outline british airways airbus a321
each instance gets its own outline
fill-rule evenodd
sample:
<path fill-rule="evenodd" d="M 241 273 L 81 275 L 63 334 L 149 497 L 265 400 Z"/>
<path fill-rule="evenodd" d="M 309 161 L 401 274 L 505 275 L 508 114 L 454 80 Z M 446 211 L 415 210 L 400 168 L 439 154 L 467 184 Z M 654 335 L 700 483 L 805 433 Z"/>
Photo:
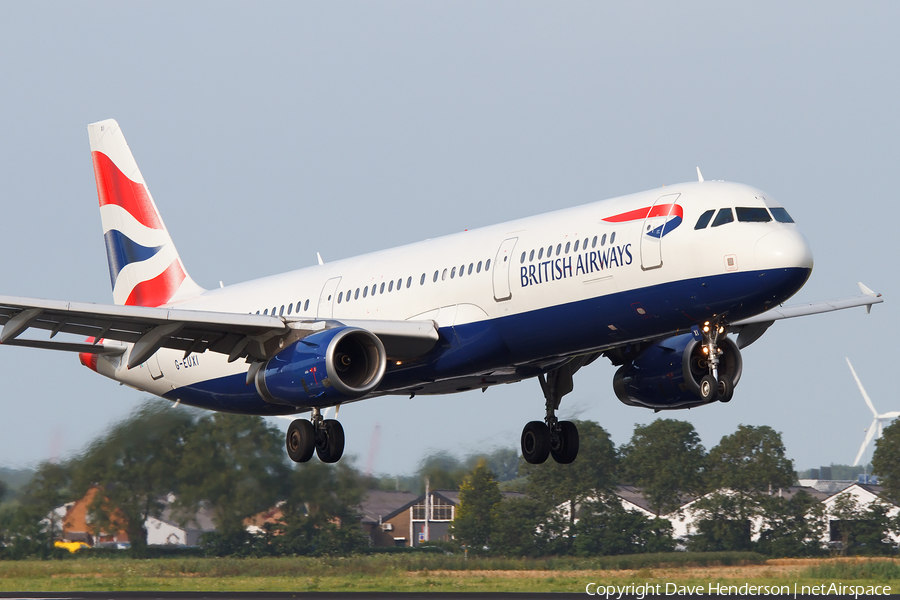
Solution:
<path fill-rule="evenodd" d="M 619 368 L 612 382 L 615 395 L 625 404 L 657 410 L 688 408 L 730 400 L 742 374 L 741 349 L 758 339 L 775 320 L 883 302 L 879 295 L 860 284 L 861 296 L 790 307 L 780 306 L 806 283 L 814 263 L 809 245 L 783 206 L 765 192 L 737 183 L 699 180 L 589 204 L 211 290 L 203 289 L 189 276 L 117 123 L 108 119 L 88 126 L 114 304 L 106 305 L 0 296 L 0 343 L 76 352 L 85 366 L 108 378 L 168 399 L 211 410 L 258 415 L 285 415 L 308 412 L 311 418 L 292 421 L 287 434 L 287 450 L 291 460 L 336 462 L 343 453 L 344 435 L 339 421 L 322 417 L 325 408 L 382 395 L 446 394 L 536 378 L 546 399 L 543 419 L 526 423 L 521 438 L 522 454 L 529 463 L 574 461 L 579 445 L 576 425 L 555 417 L 562 397 L 573 389 L 573 374 L 603 355 Z M 49 337 L 21 337 L 29 328 L 50 331 Z M 53 339 L 58 332 L 81 336 L 70 342 Z"/>

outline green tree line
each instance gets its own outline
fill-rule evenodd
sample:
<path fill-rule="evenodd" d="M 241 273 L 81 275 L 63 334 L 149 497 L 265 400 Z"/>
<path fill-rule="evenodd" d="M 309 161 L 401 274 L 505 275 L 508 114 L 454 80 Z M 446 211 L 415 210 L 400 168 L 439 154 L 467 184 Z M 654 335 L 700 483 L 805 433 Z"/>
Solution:
<path fill-rule="evenodd" d="M 347 459 L 336 465 L 290 463 L 285 456 L 282 433 L 258 417 L 200 412 L 157 401 L 147 403 L 67 462 L 41 464 L 32 479 L 18 491 L 16 500 L 0 507 L 0 555 L 9 558 L 52 555 L 52 541 L 59 538 L 61 522 L 51 511 L 98 488 L 89 512 L 94 529 L 127 531 L 133 556 L 146 556 L 146 518 L 161 516 L 167 494 L 175 494 L 174 514 L 186 524 L 201 507 L 211 513 L 217 530 L 202 540 L 208 554 L 241 556 L 346 554 L 366 549 L 368 541 L 359 529 L 357 507 L 368 489 L 402 489 L 422 493 L 427 480 L 432 489 L 459 490 L 461 501 L 447 548 L 509 556 L 606 555 L 672 551 L 679 542 L 696 551 L 753 550 L 777 556 L 806 556 L 825 552 L 819 541 L 828 526 L 821 504 L 802 492 L 783 496 L 775 492 L 793 485 L 796 476 L 779 434 L 767 426 L 740 426 L 707 453 L 691 423 L 661 418 L 648 425 L 636 425 L 631 440 L 617 449 L 602 426 L 590 421 L 578 422 L 582 449 L 574 463 L 529 465 L 511 448 L 462 458 L 439 452 L 423 458 L 415 475 L 403 478 L 363 476 Z M 887 553 L 892 549 L 881 540 L 900 527 L 882 503 L 865 508 L 848 501 L 838 507 L 837 531 L 846 552 Z M 879 439 L 873 463 L 884 478 L 886 499 L 900 499 L 900 426 L 893 425 Z M 674 540 L 671 522 L 660 517 L 707 493 L 693 505 L 700 515 L 696 532 L 686 540 Z M 615 494 L 617 484 L 640 487 L 654 519 L 624 509 Z M 255 535 L 245 531 L 245 519 L 277 505 L 284 517 Z M 759 521 L 759 540 L 751 541 L 750 520 Z"/>

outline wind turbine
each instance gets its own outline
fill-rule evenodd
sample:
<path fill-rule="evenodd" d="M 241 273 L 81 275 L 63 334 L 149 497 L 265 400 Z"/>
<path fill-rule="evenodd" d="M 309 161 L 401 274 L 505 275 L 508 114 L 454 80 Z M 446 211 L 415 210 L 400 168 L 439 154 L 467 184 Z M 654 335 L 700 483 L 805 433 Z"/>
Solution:
<path fill-rule="evenodd" d="M 862 458 L 864 452 L 873 439 L 881 438 L 884 426 L 894 419 L 900 417 L 900 411 L 894 411 L 882 414 L 878 414 L 874 406 L 848 358 L 846 358 L 848 365 L 862 395 L 866 403 L 872 412 L 874 417 L 854 462 L 852 466 L 857 466 Z"/>

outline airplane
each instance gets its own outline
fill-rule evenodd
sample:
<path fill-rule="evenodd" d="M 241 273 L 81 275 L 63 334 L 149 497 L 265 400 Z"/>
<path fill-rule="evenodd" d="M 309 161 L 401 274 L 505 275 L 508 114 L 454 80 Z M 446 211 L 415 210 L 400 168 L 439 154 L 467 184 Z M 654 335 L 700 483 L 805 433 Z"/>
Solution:
<path fill-rule="evenodd" d="M 0 296 L 0 344 L 76 352 L 84 366 L 113 380 L 173 401 L 214 411 L 271 416 L 310 414 L 292 421 L 285 439 L 290 460 L 336 462 L 343 455 L 344 435 L 340 421 L 323 417 L 324 409 L 383 395 L 448 394 L 536 378 L 544 394 L 544 418 L 524 425 L 521 450 L 528 463 L 570 463 L 578 456 L 578 427 L 556 416 L 562 397 L 573 390 L 573 374 L 602 356 L 618 367 L 612 391 L 622 403 L 656 411 L 689 408 L 731 400 L 742 373 L 741 350 L 758 339 L 776 320 L 880 303 L 882 297 L 860 283 L 861 294 L 838 300 L 783 306 L 807 281 L 814 265 L 810 245 L 784 207 L 767 193 L 743 184 L 704 180 L 697 168 L 698 180 L 574 207 L 336 261 L 234 285 L 204 290 L 188 273 L 116 120 L 91 123 L 88 129 L 113 295 L 113 305 Z M 27 330 L 49 331 L 49 337 L 21 337 Z M 58 333 L 71 334 L 87 341 L 54 340 Z"/>

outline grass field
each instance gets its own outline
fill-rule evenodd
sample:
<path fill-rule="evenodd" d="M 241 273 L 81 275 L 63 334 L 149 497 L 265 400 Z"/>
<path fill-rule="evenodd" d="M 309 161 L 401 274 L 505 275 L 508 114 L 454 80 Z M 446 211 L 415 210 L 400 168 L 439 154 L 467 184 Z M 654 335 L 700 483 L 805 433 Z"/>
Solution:
<path fill-rule="evenodd" d="M 588 582 L 608 586 L 652 584 L 664 592 L 667 586 L 685 586 L 734 585 L 789 586 L 846 585 L 889 585 L 892 592 L 900 591 L 900 561 L 889 559 L 794 559 L 764 560 L 757 555 L 723 554 L 719 555 L 678 554 L 657 556 L 651 561 L 644 557 L 606 557 L 602 559 L 491 559 L 436 556 L 382 555 L 319 559 L 305 558 L 232 559 L 200 558 L 137 560 L 122 558 L 80 558 L 58 561 L 0 561 L 0 591 L 190 591 L 479 591 L 516 592 L 583 592 Z"/>

